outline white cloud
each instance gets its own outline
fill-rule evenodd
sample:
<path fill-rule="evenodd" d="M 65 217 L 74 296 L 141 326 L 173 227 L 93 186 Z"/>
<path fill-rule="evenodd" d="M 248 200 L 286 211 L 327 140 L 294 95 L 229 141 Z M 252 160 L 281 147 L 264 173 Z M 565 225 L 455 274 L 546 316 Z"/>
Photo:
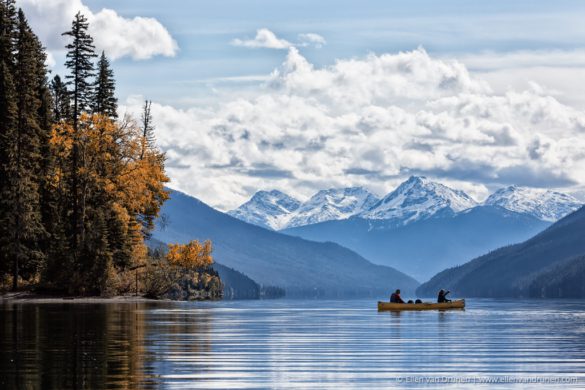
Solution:
<path fill-rule="evenodd" d="M 473 74 L 459 61 L 433 59 L 422 49 L 396 54 L 370 55 L 360 59 L 343 59 L 328 67 L 316 68 L 292 46 L 283 64 L 271 74 L 266 84 L 252 95 L 230 100 L 214 107 L 180 110 L 173 107 L 153 104 L 153 114 L 157 124 L 159 143 L 168 153 L 168 168 L 173 185 L 223 209 L 234 208 L 258 189 L 277 188 L 302 198 L 321 188 L 363 185 L 382 195 L 410 174 L 425 174 L 469 191 L 480 199 L 496 187 L 509 184 L 549 187 L 572 190 L 585 184 L 585 112 L 560 102 L 536 85 L 526 89 L 494 92 L 490 85 Z M 140 102 L 128 101 L 127 110 L 139 112 Z"/>
<path fill-rule="evenodd" d="M 459 56 L 458 59 L 471 69 L 476 70 L 491 70 L 517 68 L 523 69 L 535 67 L 565 67 L 569 64 L 572 66 L 585 66 L 585 50 L 581 49 L 573 50 L 522 50 L 507 52 L 500 52 L 486 51 L 479 53 L 471 53 Z"/>
<path fill-rule="evenodd" d="M 178 47 L 177 43 L 171 36 L 164 26 L 155 19 L 142 17 L 135 17 L 131 19 L 127 19 L 120 16 L 113 10 L 104 9 L 94 15 L 90 20 L 90 28 L 95 40 L 96 47 L 104 48 L 112 59 L 128 56 L 138 60 L 148 59 L 157 55 L 172 57 L 176 54 Z"/>
<path fill-rule="evenodd" d="M 252 39 L 235 39 L 231 41 L 231 45 L 252 48 L 259 48 L 282 49 L 286 49 L 292 46 L 292 44 L 286 40 L 278 38 L 273 32 L 265 28 L 257 29 L 256 36 Z"/>
<path fill-rule="evenodd" d="M 71 28 L 71 22 L 78 11 L 85 15 L 90 23 L 89 33 L 93 36 L 97 51 L 104 50 L 111 59 L 116 59 L 127 56 L 137 60 L 148 59 L 158 55 L 169 56 L 174 56 L 178 50 L 178 45 L 167 30 L 160 22 L 153 18 L 135 17 L 131 19 L 120 16 L 113 10 L 105 8 L 95 13 L 79 0 L 18 0 L 17 5 L 23 8 L 33 28 L 50 51 L 62 51 L 67 39 L 60 35 Z"/>
<path fill-rule="evenodd" d="M 51 68 L 55 66 L 56 65 L 56 61 L 52 53 L 50 52 L 46 52 L 46 58 L 45 63 L 47 67 Z"/>
<path fill-rule="evenodd" d="M 324 37 L 315 33 L 303 33 L 298 35 L 298 43 L 292 43 L 284 39 L 278 38 L 275 33 L 265 28 L 257 29 L 256 36 L 252 39 L 241 39 L 237 38 L 232 40 L 231 45 L 236 46 L 252 48 L 287 49 L 297 46 L 300 47 L 305 47 L 312 46 L 316 48 L 320 48 L 326 44 L 326 41 Z"/>
<path fill-rule="evenodd" d="M 525 50 L 506 52 L 493 52 L 469 53 L 457 56 L 458 60 L 464 64 L 472 72 L 490 83 L 493 89 L 498 92 L 503 93 L 511 89 L 520 90 L 530 88 L 532 83 L 536 82 L 550 95 L 569 105 L 585 108 L 585 91 L 575 80 L 585 79 L 585 49 L 573 49 L 571 50 Z"/>
<path fill-rule="evenodd" d="M 314 33 L 304 33 L 298 35 L 299 43 L 300 41 L 299 46 L 308 46 L 312 45 L 317 48 L 320 48 L 326 44 L 326 41 L 324 37 L 318 34 Z"/>

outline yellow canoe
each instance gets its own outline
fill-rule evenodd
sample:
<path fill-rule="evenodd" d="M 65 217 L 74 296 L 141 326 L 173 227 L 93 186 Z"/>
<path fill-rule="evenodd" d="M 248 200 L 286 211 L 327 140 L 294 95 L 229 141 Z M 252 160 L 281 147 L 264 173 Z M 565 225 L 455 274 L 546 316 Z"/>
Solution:
<path fill-rule="evenodd" d="M 463 299 L 448 302 L 440 303 L 432 303 L 426 302 L 415 304 L 417 303 L 403 303 L 405 304 L 397 303 L 384 302 L 378 301 L 378 311 L 390 311 L 413 310 L 436 310 L 459 309 L 463 309 L 465 306 L 465 300 Z"/>

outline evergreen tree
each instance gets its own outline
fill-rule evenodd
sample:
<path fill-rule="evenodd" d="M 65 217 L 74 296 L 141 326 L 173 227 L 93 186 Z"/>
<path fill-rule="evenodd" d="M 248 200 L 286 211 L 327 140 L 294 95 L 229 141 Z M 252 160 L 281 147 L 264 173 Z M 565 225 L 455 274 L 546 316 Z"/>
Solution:
<path fill-rule="evenodd" d="M 36 81 L 36 93 L 39 101 L 38 118 L 40 164 L 36 173 L 39 189 L 39 197 L 41 220 L 46 233 L 43 240 L 38 243 L 44 259 L 41 269 L 46 269 L 47 263 L 54 254 L 67 253 L 62 249 L 67 245 L 61 233 L 62 222 L 59 205 L 60 194 L 54 190 L 51 181 L 51 174 L 58 159 L 52 152 L 50 145 L 52 127 L 55 120 L 54 104 L 48 80 L 48 71 L 46 67 L 46 54 L 43 46 L 35 36 Z"/>
<path fill-rule="evenodd" d="M 93 112 L 101 114 L 113 119 L 117 118 L 117 99 L 115 96 L 115 82 L 113 72 L 110 66 L 110 64 L 103 50 L 97 65 L 98 71 L 95 86 L 95 99 L 93 103 Z"/>
<path fill-rule="evenodd" d="M 73 225 L 71 229 L 72 249 L 76 258 L 78 256 L 84 240 L 85 233 L 86 201 L 87 195 L 85 182 L 81 182 L 80 169 L 83 164 L 81 159 L 85 156 L 81 156 L 79 130 L 79 119 L 82 113 L 88 111 L 92 105 L 93 94 L 91 78 L 94 74 L 92 59 L 97 56 L 94 51 L 93 39 L 88 33 L 88 21 L 79 11 L 73 20 L 71 30 L 62 34 L 72 38 L 72 42 L 66 45 L 67 52 L 65 65 L 71 73 L 65 77 L 70 80 L 67 84 L 71 87 L 72 109 L 72 122 L 74 134 L 71 159 L 72 169 L 70 194 L 72 207 Z"/>
<path fill-rule="evenodd" d="M 92 70 L 93 44 L 87 32 L 87 22 L 81 14 L 77 14 L 70 31 L 64 34 L 73 38 L 67 49 L 68 84 L 64 84 L 57 75 L 48 86 L 45 51 L 20 10 L 17 16 L 13 0 L 0 0 L 0 277 L 12 274 L 13 288 L 17 288 L 19 279 L 28 279 L 39 274 L 44 287 L 75 293 L 103 294 L 112 286 L 111 282 L 123 280 L 113 277 L 131 265 L 143 262 L 147 252 L 143 238 L 150 231 L 162 204 L 168 197 L 163 185 L 168 181 L 164 171 L 164 154 L 155 147 L 150 102 L 146 102 L 142 128 L 131 121 L 115 121 L 116 106 L 113 75 L 104 54 L 100 61 L 101 78 L 95 83 L 97 94 L 92 93 Z"/>
<path fill-rule="evenodd" d="M 17 112 L 16 99 L 16 91 L 13 77 L 15 58 L 16 16 L 16 12 L 13 0 L 8 0 L 4 1 L 0 1 L 0 194 L 6 194 L 9 189 L 8 185 L 7 166 L 9 162 L 9 154 L 8 135 L 12 132 L 16 125 Z M 0 275 L 5 275 L 11 272 L 10 261 L 7 245 L 9 244 L 9 227 L 0 223 Z M 0 221 L 5 221 L 9 215 L 8 205 L 0 201 Z"/>
<path fill-rule="evenodd" d="M 89 24 L 84 16 L 79 11 L 73 20 L 71 30 L 61 34 L 72 38 L 72 42 L 66 45 L 67 52 L 65 65 L 71 73 L 65 77 L 69 80 L 67 85 L 71 86 L 73 128 L 77 130 L 77 122 L 81 113 L 90 110 L 94 96 L 93 87 L 91 80 L 94 76 L 94 69 L 92 59 L 97 56 L 94 51 L 93 38 L 89 35 L 88 30 Z"/>
<path fill-rule="evenodd" d="M 68 120 L 72 119 L 70 98 L 69 93 L 65 84 L 61 79 L 59 75 L 55 75 L 51 82 L 50 87 L 51 94 L 53 102 L 53 111 L 52 113 L 54 121 L 57 122 L 61 120 Z"/>
<path fill-rule="evenodd" d="M 40 147 L 40 136 L 39 113 L 42 103 L 39 97 L 39 72 L 45 72 L 44 65 L 39 65 L 45 58 L 38 58 L 38 40 L 30 28 L 22 10 L 18 10 L 17 51 L 14 72 L 14 83 L 16 90 L 17 116 L 15 126 L 8 130 L 6 137 L 6 145 L 8 152 L 8 161 L 5 169 L 7 184 L 2 197 L 3 207 L 6 211 L 2 224 L 8 227 L 9 242 L 6 248 L 12 262 L 13 289 L 16 290 L 19 276 L 27 279 L 35 275 L 43 257 L 39 244 L 45 234 L 41 218 L 39 197 Z"/>

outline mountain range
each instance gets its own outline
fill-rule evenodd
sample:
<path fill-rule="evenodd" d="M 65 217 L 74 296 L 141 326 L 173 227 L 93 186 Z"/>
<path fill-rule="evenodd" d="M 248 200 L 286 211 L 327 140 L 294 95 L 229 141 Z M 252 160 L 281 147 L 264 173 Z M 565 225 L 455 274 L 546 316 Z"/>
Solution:
<path fill-rule="evenodd" d="M 498 249 L 459 266 L 444 270 L 418 288 L 417 293 L 422 296 L 434 296 L 440 288 L 449 288 L 455 296 L 478 297 L 524 297 L 553 298 L 585 298 L 585 206 L 560 220 L 542 232 L 524 242 Z"/>
<path fill-rule="evenodd" d="M 569 195 L 554 191 L 549 190 L 512 186 L 500 189 L 488 197 L 484 203 L 487 205 L 499 206 L 515 212 L 530 214 L 539 219 L 550 222 L 554 222 L 576 210 L 582 206 L 581 202 Z"/>
<path fill-rule="evenodd" d="M 475 207 L 488 206 L 497 206 L 515 212 L 530 215 L 542 221 L 553 222 L 579 208 L 583 204 L 572 196 L 550 190 L 511 186 L 497 190 L 482 203 L 477 202 L 463 191 L 454 189 L 421 176 L 412 176 L 381 199 L 363 187 L 321 190 L 314 195 L 306 202 L 302 202 L 277 190 L 257 192 L 250 200 L 228 214 L 247 222 L 275 230 L 289 229 L 323 222 L 353 218 L 383 221 L 385 226 L 393 225 L 400 226 L 438 216 L 451 216 Z"/>
<path fill-rule="evenodd" d="M 332 220 L 345 219 L 370 209 L 379 199 L 367 190 L 361 187 L 352 187 L 354 188 L 332 189 L 319 191 L 304 203 L 278 190 L 266 191 L 259 191 L 248 201 L 236 209 L 228 212 L 229 215 L 249 223 L 275 230 L 312 224 Z"/>
<path fill-rule="evenodd" d="M 390 267 L 373 264 L 353 251 L 334 243 L 322 243 L 309 241 L 249 224 L 212 208 L 197 199 L 177 191 L 170 190 L 170 198 L 162 207 L 161 213 L 164 217 L 157 221 L 157 227 L 153 233 L 153 239 L 166 243 L 185 243 L 194 239 L 204 240 L 210 239 L 214 245 L 213 256 L 217 262 L 244 274 L 263 286 L 274 286 L 284 288 L 287 296 L 331 297 L 344 296 L 376 296 L 385 295 L 393 288 L 399 287 L 411 294 L 418 285 L 417 281 L 411 277 Z"/>
<path fill-rule="evenodd" d="M 448 208 L 443 215 L 417 221 L 404 225 L 397 225 L 392 221 L 355 218 L 343 220 L 331 221 L 284 230 L 285 233 L 310 240 L 321 242 L 335 242 L 357 252 L 374 263 L 387 265 L 400 270 L 422 281 L 427 280 L 441 270 L 455 265 L 462 264 L 470 259 L 502 246 L 523 241 L 549 226 L 549 222 L 539 220 L 531 215 L 513 212 L 497 206 L 478 206 L 456 214 L 450 214 Z"/>
<path fill-rule="evenodd" d="M 308 202 L 311 206 L 306 208 L 318 213 L 310 219 L 297 219 L 295 224 L 280 231 L 288 234 L 318 242 L 334 242 L 353 250 L 372 262 L 396 268 L 420 280 L 426 280 L 443 269 L 466 262 L 470 259 L 499 247 L 523 241 L 544 229 L 554 220 L 578 208 L 580 204 L 577 200 L 567 195 L 552 191 L 511 186 L 495 192 L 483 203 L 479 203 L 463 192 L 432 181 L 424 177 L 412 176 L 386 196 L 374 202 L 375 196 L 369 197 L 371 205 L 367 210 L 362 206 L 370 203 L 353 201 L 357 196 L 351 196 L 348 205 L 362 205 L 344 209 L 344 214 L 328 212 L 321 215 L 318 210 L 338 210 L 340 204 L 344 204 L 344 194 L 360 194 L 362 200 L 368 192 L 363 189 L 321 191 Z M 296 210 L 283 217 L 281 226 L 285 226 L 297 216 L 298 211 L 305 207 L 302 203 Z M 324 193 L 336 193 L 337 197 L 316 196 Z"/>

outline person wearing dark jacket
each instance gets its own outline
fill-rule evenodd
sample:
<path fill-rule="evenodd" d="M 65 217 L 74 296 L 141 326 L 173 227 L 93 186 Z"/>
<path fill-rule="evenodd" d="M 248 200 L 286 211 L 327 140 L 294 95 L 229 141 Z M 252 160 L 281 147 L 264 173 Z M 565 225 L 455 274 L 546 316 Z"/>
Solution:
<path fill-rule="evenodd" d="M 405 303 L 402 299 L 400 295 L 400 289 L 398 289 L 393 293 L 391 294 L 390 301 L 392 303 Z"/>
<path fill-rule="evenodd" d="M 450 292 L 451 291 L 446 291 L 442 289 L 441 289 L 438 294 L 437 303 L 451 302 L 452 301 L 446 298 L 448 297 L 446 297 Z"/>

